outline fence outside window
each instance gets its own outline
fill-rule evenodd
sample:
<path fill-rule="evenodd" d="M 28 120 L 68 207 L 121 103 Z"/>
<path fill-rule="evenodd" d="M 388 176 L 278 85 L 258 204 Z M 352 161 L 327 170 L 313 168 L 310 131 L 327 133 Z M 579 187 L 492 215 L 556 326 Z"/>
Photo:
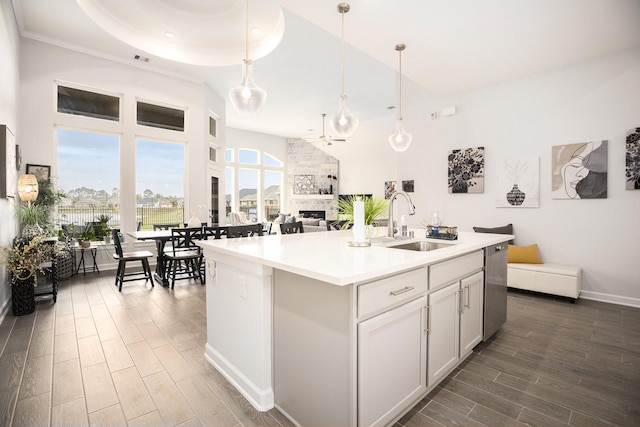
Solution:
<path fill-rule="evenodd" d="M 58 207 L 58 220 L 60 225 L 71 225 L 84 226 L 88 223 L 98 221 L 98 217 L 102 215 L 110 216 L 107 226 L 116 228 L 120 227 L 120 210 L 116 207 L 91 205 L 86 207 L 78 207 L 68 206 Z M 140 226 L 140 230 L 153 230 L 153 224 L 182 224 L 185 222 L 184 215 L 184 207 L 181 206 L 177 207 L 136 207 L 136 219 Z"/>

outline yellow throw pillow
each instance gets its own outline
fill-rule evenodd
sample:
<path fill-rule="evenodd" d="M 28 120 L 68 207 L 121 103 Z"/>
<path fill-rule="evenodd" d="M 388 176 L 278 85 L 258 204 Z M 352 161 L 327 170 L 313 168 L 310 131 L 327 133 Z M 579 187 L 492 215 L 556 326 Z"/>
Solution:
<path fill-rule="evenodd" d="M 538 249 L 537 244 L 533 244 L 528 246 L 524 246 L 508 245 L 508 263 L 513 263 L 543 264 Z"/>

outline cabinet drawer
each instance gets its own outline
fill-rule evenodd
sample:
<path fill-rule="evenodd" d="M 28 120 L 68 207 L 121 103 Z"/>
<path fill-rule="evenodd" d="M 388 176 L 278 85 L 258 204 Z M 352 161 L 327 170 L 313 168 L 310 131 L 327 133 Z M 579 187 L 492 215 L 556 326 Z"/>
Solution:
<path fill-rule="evenodd" d="M 455 280 L 462 278 L 471 274 L 478 270 L 483 268 L 484 264 L 484 250 L 478 250 L 478 251 L 452 259 L 429 266 L 429 289 L 434 290 Z"/>
<path fill-rule="evenodd" d="M 426 268 L 419 269 L 391 277 L 362 285 L 358 286 L 358 317 L 362 317 L 390 306 L 412 299 L 428 290 L 428 272 Z"/>

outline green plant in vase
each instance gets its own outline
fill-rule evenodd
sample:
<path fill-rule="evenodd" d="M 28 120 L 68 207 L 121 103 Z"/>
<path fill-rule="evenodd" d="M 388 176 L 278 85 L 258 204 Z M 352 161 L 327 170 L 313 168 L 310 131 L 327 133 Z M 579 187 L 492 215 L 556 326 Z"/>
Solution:
<path fill-rule="evenodd" d="M 374 225 L 375 221 L 384 217 L 388 209 L 388 201 L 382 198 L 376 197 L 363 197 L 352 195 L 338 200 L 338 206 L 339 218 L 348 222 L 345 226 L 345 228 L 354 222 L 354 202 L 360 200 L 364 202 L 364 220 L 365 226 L 369 226 Z"/>
<path fill-rule="evenodd" d="M 29 202 L 24 202 L 15 205 L 15 210 L 21 229 L 21 235 L 26 238 L 30 238 L 38 235 L 42 235 L 44 232 L 40 224 L 46 222 L 48 212 L 40 205 Z"/>
<path fill-rule="evenodd" d="M 78 242 L 81 247 L 85 248 L 89 248 L 92 240 L 95 240 L 96 237 L 93 224 L 89 224 L 78 234 Z"/>

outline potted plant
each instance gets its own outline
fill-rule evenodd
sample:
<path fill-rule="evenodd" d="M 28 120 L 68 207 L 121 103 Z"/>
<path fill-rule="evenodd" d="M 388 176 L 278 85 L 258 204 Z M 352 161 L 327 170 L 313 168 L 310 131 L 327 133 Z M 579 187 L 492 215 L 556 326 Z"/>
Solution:
<path fill-rule="evenodd" d="M 346 229 L 351 224 L 353 224 L 354 210 L 353 211 L 354 202 L 360 200 L 364 201 L 364 222 L 366 227 L 374 226 L 376 220 L 383 218 L 388 208 L 388 203 L 385 199 L 377 197 L 362 197 L 355 195 L 351 195 L 347 197 L 339 199 L 338 204 L 338 210 L 340 219 L 347 220 L 348 222 L 345 226 Z"/>
<path fill-rule="evenodd" d="M 52 258 L 54 246 L 47 243 L 42 235 L 32 237 L 27 237 L 19 236 L 15 238 L 11 247 L 4 245 L 0 250 L 0 263 L 5 264 L 10 273 L 10 284 L 12 288 L 12 308 L 13 314 L 17 316 L 31 313 L 35 310 L 34 287 L 37 286 L 37 272 L 43 272 L 43 263 L 50 261 Z"/>
<path fill-rule="evenodd" d="M 81 247 L 86 249 L 90 247 L 90 242 L 95 239 L 94 225 L 90 224 L 87 224 L 82 231 L 78 234 L 78 242 Z"/>
<path fill-rule="evenodd" d="M 99 240 L 106 239 L 107 243 L 111 242 L 110 241 L 110 229 L 107 223 L 111 220 L 112 216 L 105 214 L 101 214 L 96 217 L 97 221 L 92 223 L 93 228 L 94 230 L 95 238 Z"/>

